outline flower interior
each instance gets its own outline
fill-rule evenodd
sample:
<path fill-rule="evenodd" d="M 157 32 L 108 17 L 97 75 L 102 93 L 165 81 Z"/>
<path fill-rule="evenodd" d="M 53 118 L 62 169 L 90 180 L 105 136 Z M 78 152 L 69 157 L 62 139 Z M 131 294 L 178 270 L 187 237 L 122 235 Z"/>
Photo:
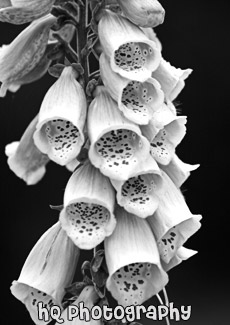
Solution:
<path fill-rule="evenodd" d="M 79 131 L 70 121 L 61 119 L 55 119 L 50 121 L 49 121 L 43 125 L 42 129 L 42 133 L 44 134 L 49 145 L 51 146 L 54 156 L 60 159 L 67 161 L 72 154 L 75 147 L 78 147 L 78 142 L 80 135 Z"/>
<path fill-rule="evenodd" d="M 172 144 L 170 144 L 167 138 L 167 132 L 165 128 L 161 130 L 160 130 L 156 136 L 152 141 L 151 144 L 151 148 L 150 150 L 151 154 L 155 160 L 164 165 L 168 164 L 170 161 L 172 157 L 172 152 L 174 152 L 174 148 L 173 148 Z"/>
<path fill-rule="evenodd" d="M 159 241 L 158 243 L 159 251 L 161 257 L 164 262 L 168 263 L 172 257 L 175 253 L 178 248 L 178 244 L 179 236 L 175 225 L 174 227 L 167 232 Z"/>
<path fill-rule="evenodd" d="M 129 71 L 137 72 L 143 69 L 143 68 L 147 63 L 150 57 L 152 56 L 153 52 L 151 46 L 145 43 L 140 43 L 130 42 L 122 45 L 115 51 L 114 55 L 114 59 L 117 66 L 126 71 L 131 72 Z"/>
<path fill-rule="evenodd" d="M 66 213 L 69 220 L 70 227 L 68 232 L 70 237 L 74 239 L 74 241 L 80 245 L 79 243 L 85 243 L 96 240 L 97 244 L 103 241 L 105 236 L 105 229 L 110 219 L 110 212 L 104 207 L 100 205 L 96 204 L 82 202 L 79 202 L 68 205 L 66 209 Z"/>
<path fill-rule="evenodd" d="M 136 305 L 140 304 L 143 300 L 145 296 L 145 292 L 148 286 L 148 282 L 151 278 L 151 273 L 153 274 L 156 267 L 154 264 L 146 263 L 134 263 L 126 266 L 120 269 L 113 274 L 112 277 L 113 284 L 114 284 L 119 295 L 119 296 L 123 297 L 122 301 L 123 301 L 125 305 Z"/>
<path fill-rule="evenodd" d="M 128 202 L 127 203 L 135 208 L 139 208 L 142 204 L 143 206 L 147 204 L 148 204 L 151 199 L 152 194 L 154 194 L 154 192 L 157 188 L 157 181 L 156 177 L 158 177 L 157 175 L 151 174 L 142 174 L 144 175 L 139 175 L 136 177 L 131 178 L 125 182 L 123 186 L 122 185 L 121 195 L 125 198 L 126 198 Z"/>
<path fill-rule="evenodd" d="M 51 307 L 58 304 L 57 303 L 50 295 L 48 295 L 42 291 L 40 291 L 34 288 L 23 284 L 18 284 L 26 289 L 28 289 L 28 294 L 25 299 L 25 304 L 27 308 L 31 315 L 32 319 L 36 322 L 38 319 L 38 303 L 41 302 L 42 302 L 44 308 L 47 308 L 47 310 L 50 310 Z"/>
<path fill-rule="evenodd" d="M 124 165 L 129 165 L 130 161 L 138 150 L 143 145 L 141 140 L 139 136 L 134 132 L 129 130 L 123 129 L 117 129 L 119 130 L 114 130 L 105 134 L 97 141 L 96 145 L 98 154 L 106 160 L 108 167 L 112 168 Z"/>
<path fill-rule="evenodd" d="M 154 95 L 156 95 L 156 91 L 152 84 L 148 83 L 147 82 L 143 83 L 136 81 L 131 81 L 123 91 L 122 96 L 121 102 L 125 105 L 127 109 L 131 109 L 133 112 L 142 116 L 145 117 L 149 115 L 149 107 L 153 101 L 154 99 Z"/>

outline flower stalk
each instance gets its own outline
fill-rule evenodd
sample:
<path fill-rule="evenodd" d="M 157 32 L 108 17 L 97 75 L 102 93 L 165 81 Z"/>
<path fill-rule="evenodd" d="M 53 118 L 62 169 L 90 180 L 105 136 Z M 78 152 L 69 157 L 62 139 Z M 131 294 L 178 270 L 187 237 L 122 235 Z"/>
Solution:
<path fill-rule="evenodd" d="M 97 303 L 107 302 L 107 289 L 122 306 L 142 304 L 155 295 L 163 305 L 159 292 L 163 291 L 166 306 L 169 302 L 165 289 L 169 279 L 168 271 L 198 252 L 182 245 L 200 228 L 201 216 L 191 213 L 179 188 L 199 165 L 185 164 L 176 154 L 176 150 L 186 133 L 187 116 L 178 116 L 173 102 L 181 92 L 192 70 L 176 68 L 162 58 L 162 46 L 152 28 L 164 22 L 165 11 L 158 0 L 43 0 L 40 7 L 35 0 L 4 0 L 0 5 L 0 21 L 16 24 L 32 22 L 13 42 L 0 48 L 0 97 L 6 95 L 7 90 L 15 92 L 23 85 L 41 79 L 47 71 L 57 79 L 46 93 L 39 114 L 30 124 L 19 142 L 8 145 L 6 151 L 9 166 L 15 174 L 29 185 L 35 184 L 44 176 L 46 163 L 50 160 L 66 168 L 72 173 L 65 187 L 63 201 L 60 205 L 50 207 L 59 212 L 59 221 L 43 235 L 29 255 L 18 281 L 14 281 L 10 291 L 25 304 L 35 324 L 44 324 L 37 321 L 36 308 L 33 298 L 40 299 L 43 291 L 45 303 L 50 296 L 53 303 L 57 303 L 63 311 L 62 316 L 66 316 L 68 306 L 83 299 L 91 309 Z M 83 250 L 93 250 L 93 261 L 85 261 L 81 267 L 83 279 L 71 284 L 79 252 Z M 100 320 L 89 324 L 111 324 Z M 75 320 L 76 325 L 86 323 Z M 169 317 L 165 321 L 169 325 Z"/>

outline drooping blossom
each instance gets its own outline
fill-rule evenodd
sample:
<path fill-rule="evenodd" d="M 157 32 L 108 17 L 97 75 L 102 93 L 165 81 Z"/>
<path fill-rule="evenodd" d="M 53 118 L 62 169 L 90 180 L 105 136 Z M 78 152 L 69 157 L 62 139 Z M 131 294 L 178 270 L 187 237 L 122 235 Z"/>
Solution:
<path fill-rule="evenodd" d="M 159 254 L 156 242 L 153 234 L 146 220 L 139 218 L 135 215 L 129 214 L 119 207 L 115 213 L 117 220 L 117 225 L 112 235 L 105 239 L 105 254 L 109 275 L 106 285 L 113 297 L 117 300 L 119 305 L 125 306 L 134 305 L 140 305 L 148 299 L 161 291 L 168 281 L 168 276 L 162 268 Z"/>
<path fill-rule="evenodd" d="M 125 118 L 118 108 L 116 103 L 110 96 L 105 88 L 103 87 L 97 89 L 98 93 L 90 105 L 88 115 L 88 134 L 90 141 L 89 158 L 94 166 L 100 169 L 101 172 L 112 179 L 123 180 L 127 180 L 133 172 L 149 155 L 150 149 L 150 145 L 147 139 L 142 135 L 139 127 L 135 124 Z"/>
<path fill-rule="evenodd" d="M 17 176 L 25 181 L 29 185 L 33 185 L 40 181 L 44 175 L 46 171 L 46 167 L 45 167 L 49 160 L 48 156 L 40 152 L 35 145 L 33 140 L 33 136 L 36 126 L 38 120 L 38 116 L 36 116 L 29 125 L 23 135 L 20 141 L 11 143 L 7 145 L 5 151 L 8 158 L 7 162 L 10 168 Z"/>
<path fill-rule="evenodd" d="M 152 117 L 155 111 L 156 111 L 162 106 L 164 99 L 164 94 L 159 84 L 156 79 L 150 78 L 143 82 L 132 80 L 127 79 L 114 72 L 111 68 L 107 59 L 103 52 L 100 57 L 100 67 L 101 77 L 105 86 L 109 92 L 112 98 L 118 103 L 118 107 L 123 113 L 126 118 L 137 124 L 148 124 Z"/>
<path fill-rule="evenodd" d="M 63 228 L 74 243 L 81 249 L 91 249 L 95 247 L 103 241 L 105 237 L 111 235 L 116 225 L 116 221 L 113 213 L 115 201 L 115 193 L 107 177 L 100 173 L 100 171 L 87 162 L 73 173 L 67 184 L 64 195 L 64 207 L 60 214 L 60 221 Z"/>
<path fill-rule="evenodd" d="M 51 160 L 63 166 L 67 164 L 75 158 L 79 153 L 84 142 L 84 128 L 86 116 L 86 98 L 83 89 L 76 79 L 77 73 L 72 66 L 66 66 L 61 75 L 48 91 L 45 96 L 40 109 L 38 122 L 34 136 L 35 143 L 39 150 L 48 155 Z"/>
<path fill-rule="evenodd" d="M 42 325 L 47 324 L 47 322 L 38 319 L 38 311 L 37 307 L 39 302 L 42 302 L 44 307 L 49 310 L 54 304 L 62 308 L 62 302 L 65 292 L 65 288 L 71 284 L 74 274 L 79 255 L 79 250 L 66 235 L 65 231 L 63 231 L 59 222 L 58 222 L 46 231 L 36 244 L 30 253 L 24 265 L 17 281 L 13 281 L 11 288 L 12 294 L 25 305 L 31 317 L 35 324 Z"/>
<path fill-rule="evenodd" d="M 155 27 L 164 22 L 165 11 L 159 1 L 155 0 L 117 0 L 117 1 L 126 17 L 130 20 L 135 24 L 142 27 Z"/>
<path fill-rule="evenodd" d="M 161 54 L 157 47 L 155 42 L 150 40 L 139 27 L 135 25 L 122 16 L 117 15 L 111 11 L 105 10 L 103 15 L 98 24 L 98 33 L 102 48 L 109 61 L 112 70 L 115 72 L 128 79 L 139 81 L 144 81 L 151 77 L 152 71 L 156 70 L 159 64 L 160 64 Z"/>
<path fill-rule="evenodd" d="M 46 50 L 47 45 L 49 37 L 49 33 L 51 26 L 56 22 L 56 18 L 50 14 L 33 21 L 26 29 L 25 29 L 8 45 L 3 45 L 0 49 L 0 80 L 2 83 L 0 90 L 0 97 L 4 97 L 6 93 L 7 89 L 14 91 L 20 87 L 18 87 L 22 82 L 23 78 L 28 75 L 31 71 L 35 69 L 42 59 Z"/>

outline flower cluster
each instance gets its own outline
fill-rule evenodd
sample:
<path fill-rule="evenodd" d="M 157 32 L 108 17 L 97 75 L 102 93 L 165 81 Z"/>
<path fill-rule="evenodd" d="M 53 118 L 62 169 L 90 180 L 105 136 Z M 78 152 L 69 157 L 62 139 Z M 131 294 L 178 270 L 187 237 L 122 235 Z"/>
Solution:
<path fill-rule="evenodd" d="M 70 286 L 75 298 L 80 295 L 92 306 L 106 295 L 101 288 L 107 289 L 121 306 L 139 305 L 160 292 L 168 282 L 168 271 L 197 252 L 182 246 L 200 227 L 201 216 L 191 213 L 179 188 L 198 165 L 192 166 L 181 161 L 175 152 L 186 133 L 186 116 L 178 115 L 173 102 L 184 87 L 186 79 L 193 70 L 175 68 L 162 57 L 161 43 L 152 28 L 164 22 L 165 11 L 157 0 L 103 0 L 99 1 L 7 0 L 2 2 L 0 10 L 0 20 L 16 24 L 32 22 L 11 44 L 3 46 L 0 50 L 0 64 L 1 96 L 6 95 L 6 90 L 17 91 L 21 85 L 38 80 L 48 71 L 57 78 L 46 94 L 37 115 L 30 124 L 19 142 L 14 142 L 6 146 L 9 168 L 29 185 L 36 184 L 45 175 L 45 166 L 50 160 L 69 169 L 72 174 L 66 186 L 58 222 L 40 238 L 27 259 L 18 280 L 13 282 L 11 289 L 13 295 L 24 303 L 36 325 L 45 323 L 37 318 L 37 304 L 42 301 L 47 308 L 57 305 L 64 309 L 65 289 Z M 92 280 L 87 279 L 79 292 L 75 284 L 71 285 L 80 250 L 91 250 L 95 252 L 94 261 L 90 265 Z M 98 71 L 90 72 L 90 53 L 99 59 Z M 69 45 L 76 31 L 77 37 L 76 51 Z M 87 22 L 90 10 L 92 18 Z M 97 247 L 103 247 L 103 252 Z"/>

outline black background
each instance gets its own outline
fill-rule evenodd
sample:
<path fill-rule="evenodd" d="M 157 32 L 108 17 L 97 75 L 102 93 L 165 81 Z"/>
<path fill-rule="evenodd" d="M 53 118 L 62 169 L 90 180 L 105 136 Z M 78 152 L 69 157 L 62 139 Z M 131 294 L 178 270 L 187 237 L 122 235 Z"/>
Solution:
<path fill-rule="evenodd" d="M 229 325 L 228 307 L 230 306 L 229 289 L 229 243 L 229 182 L 227 178 L 229 167 L 229 159 L 228 130 L 230 122 L 229 117 L 229 34 L 227 28 L 227 22 L 229 18 L 228 1 L 183 0 L 161 1 L 166 10 L 165 23 L 155 29 L 163 45 L 163 57 L 177 67 L 195 69 L 186 84 L 186 86 L 178 99 L 180 111 L 188 117 L 187 134 L 177 150 L 178 155 L 187 163 L 200 163 L 201 167 L 190 177 L 183 187 L 184 194 L 191 211 L 195 214 L 201 213 L 203 217 L 201 230 L 187 242 L 187 247 L 199 250 L 199 254 L 170 271 L 170 281 L 167 287 L 170 300 L 177 306 L 184 305 L 192 305 L 192 315 L 189 321 L 180 323 L 191 325 Z M 45 93 L 55 80 L 48 76 L 37 82 L 23 87 L 15 94 L 9 93 L 4 99 L 0 99 L 1 137 L 1 188 L 2 210 L 1 221 L 1 235 L 2 243 L 1 268 L 4 273 L 1 279 L 4 317 L 4 324 L 8 325 L 17 323 L 26 325 L 32 322 L 24 306 L 8 293 L 11 281 L 18 278 L 22 266 L 29 252 L 43 232 L 57 220 L 59 214 L 49 208 L 49 204 L 61 204 L 65 185 L 70 175 L 65 168 L 52 163 L 48 164 L 46 175 L 40 183 L 29 188 L 8 169 L 4 152 L 4 146 L 13 141 L 19 140 L 26 127 L 38 111 Z M 10 43 L 23 27 L 0 23 L 0 44 Z M 82 254 L 81 260 L 91 257 L 92 252 Z M 152 324 L 152 322 L 144 320 L 143 324 Z M 153 299 L 149 304 L 157 302 Z"/>

